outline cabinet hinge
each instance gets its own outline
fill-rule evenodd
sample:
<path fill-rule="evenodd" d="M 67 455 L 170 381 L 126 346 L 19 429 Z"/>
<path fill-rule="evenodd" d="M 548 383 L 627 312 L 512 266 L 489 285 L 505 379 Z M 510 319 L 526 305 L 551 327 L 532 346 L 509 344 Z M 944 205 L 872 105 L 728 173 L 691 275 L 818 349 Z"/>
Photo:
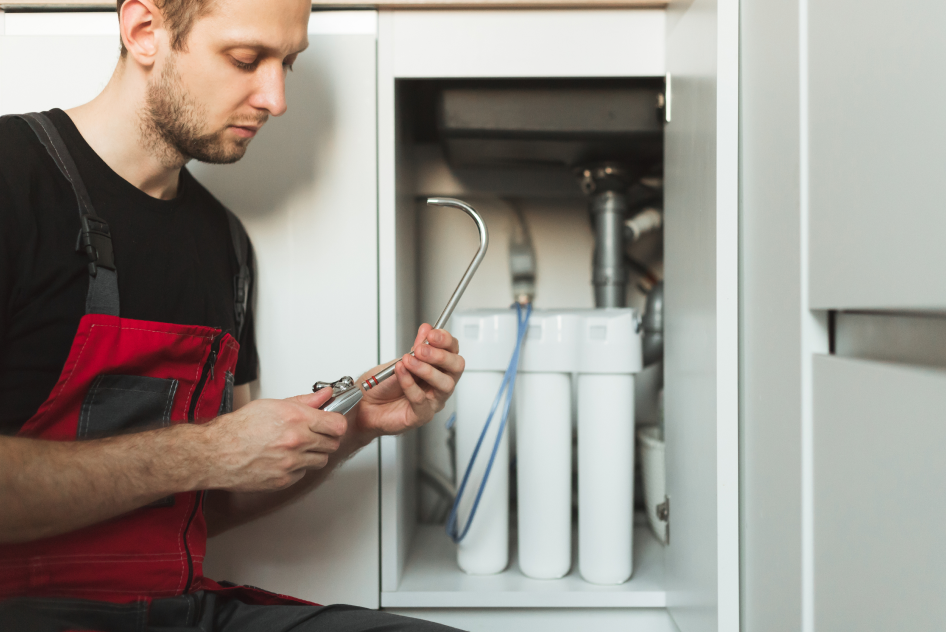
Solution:
<path fill-rule="evenodd" d="M 669 499 L 666 495 L 664 501 L 656 506 L 656 512 L 657 518 L 661 521 L 665 522 L 669 522 L 669 518 L 670 508 Z"/>
<path fill-rule="evenodd" d="M 670 123 L 671 121 L 672 85 L 671 78 L 671 74 L 667 73 L 665 77 L 664 106 L 664 115 L 665 123 Z"/>
<path fill-rule="evenodd" d="M 670 526 L 669 522 L 670 508 L 670 503 L 669 498 L 665 494 L 664 501 L 656 506 L 656 515 L 659 520 L 666 523 L 665 540 L 665 544 L 669 545 L 670 541 Z"/>

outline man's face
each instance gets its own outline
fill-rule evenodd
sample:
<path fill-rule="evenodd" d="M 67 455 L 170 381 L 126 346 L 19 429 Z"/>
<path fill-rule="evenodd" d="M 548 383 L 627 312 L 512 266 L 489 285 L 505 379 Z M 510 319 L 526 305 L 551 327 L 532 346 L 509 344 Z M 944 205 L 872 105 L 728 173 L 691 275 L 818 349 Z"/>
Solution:
<path fill-rule="evenodd" d="M 311 0 L 215 0 L 209 14 L 197 20 L 187 38 L 185 51 L 166 50 L 162 60 L 156 65 L 155 76 L 149 84 L 144 122 L 150 131 L 186 158 L 213 163 L 233 163 L 243 156 L 250 141 L 270 115 L 278 116 L 285 112 L 285 79 L 295 58 L 307 45 L 307 25 L 311 10 Z"/>

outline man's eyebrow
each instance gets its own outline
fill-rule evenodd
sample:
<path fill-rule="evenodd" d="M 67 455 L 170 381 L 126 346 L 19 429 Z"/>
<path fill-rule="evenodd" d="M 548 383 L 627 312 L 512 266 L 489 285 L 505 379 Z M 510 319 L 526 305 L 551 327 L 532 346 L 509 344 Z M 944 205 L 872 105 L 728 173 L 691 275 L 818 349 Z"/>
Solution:
<path fill-rule="evenodd" d="M 262 42 L 250 40 L 235 40 L 224 45 L 225 50 L 242 48 L 251 49 L 258 51 L 275 52 L 280 52 L 275 48 Z M 288 55 L 299 54 L 308 48 L 309 42 L 306 40 L 296 49 L 286 54 Z"/>

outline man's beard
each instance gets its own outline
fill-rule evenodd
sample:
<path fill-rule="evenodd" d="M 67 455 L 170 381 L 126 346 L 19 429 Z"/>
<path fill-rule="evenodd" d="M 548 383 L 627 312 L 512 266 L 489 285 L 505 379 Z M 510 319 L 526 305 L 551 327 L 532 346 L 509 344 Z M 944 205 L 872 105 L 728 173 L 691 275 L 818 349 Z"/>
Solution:
<path fill-rule="evenodd" d="M 160 154 L 162 162 L 168 165 L 182 165 L 192 159 L 207 163 L 226 164 L 236 162 L 242 158 L 251 139 L 230 139 L 226 138 L 227 126 L 215 132 L 203 133 L 205 114 L 204 108 L 185 90 L 175 69 L 173 56 L 168 59 L 158 79 L 149 82 L 145 108 L 142 114 L 142 129 L 144 137 L 155 153 Z M 262 125 L 268 117 L 262 115 L 252 122 L 241 121 L 241 124 Z"/>

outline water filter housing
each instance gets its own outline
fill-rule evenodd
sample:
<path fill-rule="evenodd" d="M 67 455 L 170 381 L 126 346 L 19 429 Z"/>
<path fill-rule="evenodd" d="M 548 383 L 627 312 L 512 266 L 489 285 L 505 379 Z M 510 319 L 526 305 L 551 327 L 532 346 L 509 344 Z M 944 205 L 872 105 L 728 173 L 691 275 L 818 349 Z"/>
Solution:
<path fill-rule="evenodd" d="M 476 445 L 516 343 L 517 326 L 516 315 L 513 310 L 468 310 L 454 314 L 449 327 L 458 340 L 466 365 L 465 371 L 455 390 L 456 410 L 456 444 L 458 477 L 462 478 Z M 494 463 L 474 519 L 466 536 L 458 545 L 457 562 L 463 572 L 476 575 L 494 574 L 504 571 L 509 561 L 509 472 L 510 450 L 508 429 L 501 439 Z M 485 472 L 500 423 L 499 410 L 494 417 L 479 452 L 458 510 L 458 521 L 462 528 L 467 524 L 475 497 Z"/>
<path fill-rule="evenodd" d="M 523 346 L 515 394 L 519 567 L 525 576 L 550 580 L 567 575 L 571 567 L 572 539 L 572 380 L 577 379 L 578 475 L 578 565 L 583 579 L 596 584 L 620 584 L 632 573 L 634 438 L 634 375 L 642 369 L 640 318 L 629 307 L 579 310 L 534 310 Z M 517 321 L 514 310 L 469 310 L 455 314 L 449 327 L 458 340 L 467 368 L 456 389 L 458 476 L 465 470 L 516 344 Z M 458 546 L 458 565 L 470 574 L 499 573 L 507 567 L 509 550 L 509 432 L 502 440 L 490 477 L 468 535 Z M 460 505 L 459 522 L 465 525 L 498 430 L 498 412 L 485 438 Z"/>
<path fill-rule="evenodd" d="M 581 315 L 577 386 L 578 434 L 578 496 L 579 572 L 586 581 L 597 584 L 621 584 L 631 576 L 633 563 L 634 402 L 634 374 L 642 370 L 641 323 L 634 310 L 626 308 L 608 308 L 583 311 Z"/>
<path fill-rule="evenodd" d="M 567 575 L 571 566 L 572 532 L 572 392 L 571 377 L 578 367 L 580 318 L 574 310 L 538 310 L 533 313 L 523 348 L 517 387 L 516 412 L 518 550 L 520 570 L 527 576 L 539 579 L 554 579 Z"/>

